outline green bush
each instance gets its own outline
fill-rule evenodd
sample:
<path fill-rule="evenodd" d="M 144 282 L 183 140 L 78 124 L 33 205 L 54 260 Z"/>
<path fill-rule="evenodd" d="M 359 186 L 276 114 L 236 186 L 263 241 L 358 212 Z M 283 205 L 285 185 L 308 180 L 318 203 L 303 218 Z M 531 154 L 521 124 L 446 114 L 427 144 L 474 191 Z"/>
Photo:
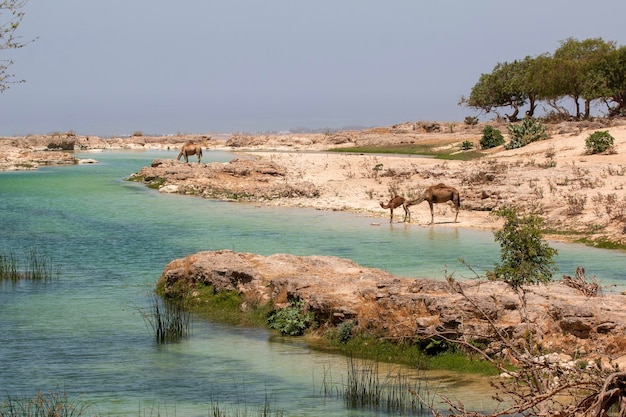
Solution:
<path fill-rule="evenodd" d="M 303 301 L 290 300 L 291 305 L 271 313 L 268 318 L 268 323 L 270 328 L 280 331 L 282 335 L 299 336 L 304 334 L 306 330 L 315 324 L 315 317 L 314 313 L 305 311 Z"/>
<path fill-rule="evenodd" d="M 597 131 L 589 135 L 585 142 L 587 151 L 587 153 L 592 154 L 597 154 L 602 153 L 608 150 L 613 147 L 614 143 L 614 138 L 606 131 Z"/>
<path fill-rule="evenodd" d="M 478 124 L 478 117 L 472 116 L 466 116 L 464 120 L 464 124 L 472 126 Z"/>
<path fill-rule="evenodd" d="M 343 344 L 347 343 L 353 336 L 353 333 L 355 325 L 353 321 L 346 321 L 337 326 L 339 342 Z"/>
<path fill-rule="evenodd" d="M 473 148 L 474 146 L 473 142 L 469 141 L 470 140 L 466 140 L 462 142 L 461 147 L 462 150 L 469 150 Z"/>
<path fill-rule="evenodd" d="M 505 142 L 504 138 L 500 130 L 494 128 L 490 125 L 487 125 L 483 130 L 483 135 L 479 142 L 482 149 L 488 149 L 504 144 Z"/>
<path fill-rule="evenodd" d="M 508 127 L 508 131 L 511 139 L 509 143 L 504 145 L 506 149 L 514 149 L 522 147 L 532 142 L 543 140 L 547 138 L 546 128 L 539 122 L 530 118 L 525 118 L 521 124 L 510 124 Z"/>
<path fill-rule="evenodd" d="M 546 283 L 550 282 L 556 269 L 553 258 L 559 252 L 542 240 L 541 235 L 542 218 L 534 214 L 530 214 L 526 216 L 519 216 L 516 209 L 505 207 L 491 213 L 505 220 L 503 228 L 494 233 L 495 239 L 501 246 L 501 263 L 495 265 L 494 270 L 487 273 L 493 279 L 504 281 L 516 289 L 524 285 Z"/>

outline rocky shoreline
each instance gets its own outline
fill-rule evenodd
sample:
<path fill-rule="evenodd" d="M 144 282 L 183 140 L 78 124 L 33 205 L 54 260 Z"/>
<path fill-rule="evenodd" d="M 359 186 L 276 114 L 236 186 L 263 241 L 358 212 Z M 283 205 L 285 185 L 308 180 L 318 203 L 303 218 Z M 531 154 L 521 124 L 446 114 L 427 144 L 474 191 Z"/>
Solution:
<path fill-rule="evenodd" d="M 163 296 L 177 299 L 197 297 L 197 288 L 211 286 L 217 291 L 235 291 L 241 294 L 245 304 L 268 304 L 276 308 L 288 307 L 290 298 L 302 301 L 308 310 L 314 312 L 324 330 L 330 329 L 351 321 L 356 330 L 397 341 L 446 337 L 453 340 L 481 344 L 489 354 L 500 354 L 504 347 L 496 332 L 507 334 L 512 340 L 528 337 L 528 324 L 522 320 L 523 311 L 527 311 L 528 317 L 536 327 L 535 340 L 539 351 L 558 353 L 561 362 L 570 362 L 576 359 L 626 365 L 626 312 L 623 308 L 626 297 L 620 294 L 607 294 L 589 297 L 561 282 L 527 287 L 526 306 L 522 307 L 519 295 L 503 282 L 475 280 L 451 283 L 443 281 L 399 277 L 378 269 L 363 267 L 349 260 L 328 256 L 299 256 L 279 254 L 269 256 L 220 250 L 197 253 L 172 261 L 164 268 L 157 285 Z"/>

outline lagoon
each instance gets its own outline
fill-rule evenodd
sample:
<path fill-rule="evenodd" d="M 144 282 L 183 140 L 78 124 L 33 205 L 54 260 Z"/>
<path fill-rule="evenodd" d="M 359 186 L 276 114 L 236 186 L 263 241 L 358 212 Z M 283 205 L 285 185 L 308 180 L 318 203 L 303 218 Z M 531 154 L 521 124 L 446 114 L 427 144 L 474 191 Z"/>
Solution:
<path fill-rule="evenodd" d="M 169 261 L 198 251 L 224 249 L 263 254 L 332 255 L 351 259 L 365 266 L 379 268 L 401 276 L 443 279 L 445 270 L 459 278 L 473 276 L 456 261 L 462 257 L 481 273 L 499 260 L 499 251 L 491 232 L 445 227 L 395 224 L 349 213 L 258 206 L 253 204 L 216 201 L 186 196 L 162 194 L 124 179 L 157 158 L 176 158 L 176 152 L 160 151 L 81 153 L 78 157 L 98 159 L 99 164 L 41 168 L 37 171 L 0 173 L 0 252 L 21 255 L 33 247 L 51 259 L 60 272 L 58 281 L 44 282 L 0 283 L 0 392 L 13 396 L 28 396 L 58 388 L 94 404 L 98 415 L 136 415 L 147 408 L 158 408 L 162 414 L 182 416 L 205 415 L 213 398 L 225 403 L 263 404 L 266 395 L 289 416 L 315 416 L 386 415 L 346 409 L 341 400 L 320 397 L 320 382 L 331 368 L 339 381 L 346 358 L 318 352 L 298 343 L 288 343 L 267 331 L 194 320 L 191 338 L 175 344 L 157 346 L 140 312 L 146 307 L 160 273 Z M 560 274 L 573 275 L 577 266 L 584 266 L 588 276 L 596 275 L 607 291 L 623 291 L 626 280 L 622 267 L 626 264 L 626 253 L 551 242 L 560 251 L 556 259 Z M 229 161 L 234 155 L 222 152 L 206 152 L 205 161 Z M 440 384 L 453 391 L 455 383 L 441 376 Z"/>

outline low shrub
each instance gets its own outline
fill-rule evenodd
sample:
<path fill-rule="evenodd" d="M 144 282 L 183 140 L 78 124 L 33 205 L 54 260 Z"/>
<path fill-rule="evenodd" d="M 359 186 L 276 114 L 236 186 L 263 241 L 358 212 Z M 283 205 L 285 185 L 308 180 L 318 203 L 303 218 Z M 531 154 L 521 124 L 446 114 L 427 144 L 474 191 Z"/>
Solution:
<path fill-rule="evenodd" d="M 500 130 L 494 128 L 490 125 L 487 125 L 483 130 L 483 135 L 479 142 L 482 149 L 489 149 L 504 144 L 505 142 L 504 138 Z"/>
<path fill-rule="evenodd" d="M 478 124 L 478 117 L 472 116 L 466 116 L 464 120 L 464 124 L 472 126 Z"/>
<path fill-rule="evenodd" d="M 514 149 L 522 147 L 532 142 L 547 139 L 546 127 L 536 120 L 529 118 L 525 118 L 521 124 L 511 124 L 508 126 L 508 130 L 510 137 L 509 143 L 505 144 L 505 149 Z"/>
<path fill-rule="evenodd" d="M 473 142 L 469 141 L 470 140 L 466 140 L 462 142 L 461 147 L 462 150 L 469 150 L 473 148 L 474 146 Z"/>
<path fill-rule="evenodd" d="M 591 134 L 587 138 L 585 142 L 586 148 L 588 154 L 596 154 L 603 153 L 609 150 L 613 147 L 614 143 L 614 138 L 606 131 L 597 131 Z"/>
<path fill-rule="evenodd" d="M 283 335 L 298 336 L 303 335 L 305 331 L 316 324 L 314 313 L 305 310 L 304 302 L 302 301 L 292 299 L 289 306 L 273 312 L 269 314 L 268 321 L 269 327 L 279 331 Z"/>

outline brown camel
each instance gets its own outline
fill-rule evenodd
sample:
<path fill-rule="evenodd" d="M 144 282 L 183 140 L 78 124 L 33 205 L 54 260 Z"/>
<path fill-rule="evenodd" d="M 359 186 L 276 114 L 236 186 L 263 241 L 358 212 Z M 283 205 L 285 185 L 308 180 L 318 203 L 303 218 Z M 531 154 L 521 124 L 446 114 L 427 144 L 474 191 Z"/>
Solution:
<path fill-rule="evenodd" d="M 410 212 L 408 206 L 408 201 L 403 197 L 399 196 L 395 196 L 390 200 L 388 204 L 384 204 L 383 202 L 379 202 L 380 206 L 385 209 L 390 209 L 390 224 L 393 220 L 393 212 L 395 208 L 402 206 L 405 212 L 404 222 L 408 218 L 410 223 Z"/>
<path fill-rule="evenodd" d="M 456 209 L 456 215 L 454 221 L 456 224 L 460 208 L 460 195 L 457 189 L 439 182 L 439 184 L 429 187 L 423 192 L 421 196 L 414 200 L 407 202 L 407 207 L 413 205 L 419 204 L 425 200 L 427 201 L 430 207 L 431 217 L 430 225 L 434 223 L 434 217 L 433 204 L 444 203 L 451 200 Z"/>
<path fill-rule="evenodd" d="M 198 158 L 198 163 L 200 163 L 202 155 L 202 150 L 201 146 L 192 142 L 186 142 L 183 146 L 177 158 L 180 162 L 181 157 L 184 157 L 186 163 L 188 161 L 188 157 L 195 154 Z"/>

